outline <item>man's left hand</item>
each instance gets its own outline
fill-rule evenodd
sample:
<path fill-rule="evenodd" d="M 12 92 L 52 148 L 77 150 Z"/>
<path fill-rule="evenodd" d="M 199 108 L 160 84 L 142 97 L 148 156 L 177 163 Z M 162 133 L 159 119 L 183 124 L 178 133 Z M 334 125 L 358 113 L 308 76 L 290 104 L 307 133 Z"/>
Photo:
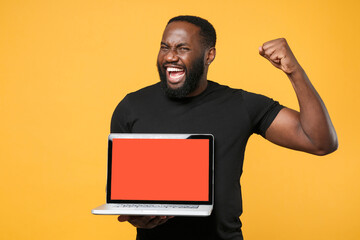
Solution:
<path fill-rule="evenodd" d="M 297 61 L 289 46 L 285 38 L 280 38 L 278 39 L 272 40 L 265 43 L 261 46 L 259 48 L 259 54 L 270 61 L 274 66 L 280 69 L 287 74 L 291 74 L 300 69 L 301 69 L 301 67 Z"/>

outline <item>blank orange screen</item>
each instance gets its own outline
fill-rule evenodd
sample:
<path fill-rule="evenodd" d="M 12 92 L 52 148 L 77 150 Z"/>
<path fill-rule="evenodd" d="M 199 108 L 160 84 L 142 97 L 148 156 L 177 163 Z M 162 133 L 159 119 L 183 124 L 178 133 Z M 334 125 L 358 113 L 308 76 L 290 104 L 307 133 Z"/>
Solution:
<path fill-rule="evenodd" d="M 208 187 L 209 183 L 209 140 L 205 139 L 113 139 L 112 150 L 111 200 L 153 200 L 176 201 L 208 201 L 209 191 Z"/>

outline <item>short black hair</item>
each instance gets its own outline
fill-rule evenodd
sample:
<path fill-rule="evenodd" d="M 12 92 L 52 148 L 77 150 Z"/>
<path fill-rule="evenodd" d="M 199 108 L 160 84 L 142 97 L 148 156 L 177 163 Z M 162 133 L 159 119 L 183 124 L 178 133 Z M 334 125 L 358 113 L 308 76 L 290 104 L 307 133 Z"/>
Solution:
<path fill-rule="evenodd" d="M 200 35 L 202 36 L 204 45 L 208 48 L 215 47 L 216 41 L 216 32 L 214 28 L 211 23 L 204 19 L 196 16 L 186 15 L 180 15 L 169 20 L 167 24 L 167 25 L 171 23 L 171 22 L 180 21 L 184 21 L 195 25 L 199 27 L 200 29 Z"/>

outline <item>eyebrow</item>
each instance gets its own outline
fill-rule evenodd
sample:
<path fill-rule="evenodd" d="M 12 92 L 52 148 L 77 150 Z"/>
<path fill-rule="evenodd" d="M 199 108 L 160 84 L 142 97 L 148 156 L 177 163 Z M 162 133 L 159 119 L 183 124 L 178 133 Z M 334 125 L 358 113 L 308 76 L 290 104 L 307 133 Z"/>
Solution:
<path fill-rule="evenodd" d="M 179 47 L 185 46 L 189 46 L 189 44 L 185 43 L 180 43 L 176 45 L 177 49 Z M 161 45 L 163 45 L 170 46 L 164 42 L 161 42 Z"/>

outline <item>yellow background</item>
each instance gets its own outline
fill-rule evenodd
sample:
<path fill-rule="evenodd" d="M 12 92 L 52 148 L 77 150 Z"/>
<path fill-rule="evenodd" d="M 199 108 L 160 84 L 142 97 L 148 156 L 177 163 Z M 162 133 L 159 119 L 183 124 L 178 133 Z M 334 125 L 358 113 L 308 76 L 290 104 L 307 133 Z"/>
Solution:
<path fill-rule="evenodd" d="M 271 1 L 260 0 L 254 1 L 196 1 L 192 0 L 172 1 L 71 0 L 61 1 L 31 0 L 6 1 L 0 0 L 0 122 L 1 196 L 0 239 L 135 239 L 135 229 L 127 223 L 118 223 L 115 216 L 92 216 L 90 210 L 105 201 L 107 137 L 112 113 L 116 105 L 127 93 L 157 82 L 156 57 L 162 32 L 168 19 L 179 14 L 199 15 L 213 23 L 218 33 L 217 56 L 210 69 L 209 78 L 224 84 L 273 97 L 284 105 L 297 109 L 297 100 L 287 77 L 258 55 L 258 46 L 271 39 L 285 37 L 326 104 L 338 134 L 340 146 L 338 152 L 324 157 L 318 157 L 277 147 L 258 136 L 251 137 L 247 149 L 242 180 L 244 204 L 243 231 L 246 240 L 275 239 L 360 240 L 360 205 L 359 116 L 359 50 L 360 8 L 358 0 L 328 1 L 291 1 L 287 0 Z"/>

